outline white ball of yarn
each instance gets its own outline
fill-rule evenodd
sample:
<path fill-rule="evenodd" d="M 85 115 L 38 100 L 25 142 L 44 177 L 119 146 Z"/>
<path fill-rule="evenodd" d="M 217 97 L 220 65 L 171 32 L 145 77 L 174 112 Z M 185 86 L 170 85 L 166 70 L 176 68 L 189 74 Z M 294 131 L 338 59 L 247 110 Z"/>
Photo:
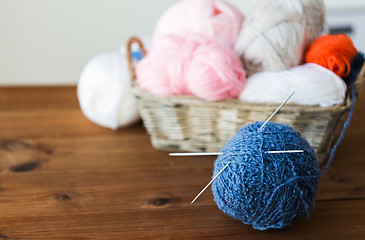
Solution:
<path fill-rule="evenodd" d="M 240 35 L 236 43 L 235 50 L 240 56 L 248 75 L 263 71 L 275 71 L 288 69 L 302 63 L 305 51 L 311 42 L 322 34 L 324 28 L 325 18 L 325 8 L 323 0 L 259 0 L 256 4 L 252 11 L 248 14 L 243 24 Z"/>
<path fill-rule="evenodd" d="M 81 75 L 77 88 L 77 92 L 81 109 L 86 117 L 93 122 L 101 126 L 113 129 L 127 126 L 139 120 L 139 116 L 135 98 L 131 90 L 131 81 L 126 59 L 126 51 L 124 47 L 123 51 L 102 54 L 93 58 L 85 67 Z"/>
<path fill-rule="evenodd" d="M 190 33 L 204 35 L 210 39 L 215 41 L 221 45 L 226 47 L 233 48 L 239 34 L 244 18 L 244 16 L 239 9 L 224 1 L 220 0 L 182 0 L 175 4 L 164 12 L 158 21 L 153 32 L 152 45 L 153 49 L 158 44 L 163 36 L 170 34 L 184 35 Z"/>
<path fill-rule="evenodd" d="M 295 93 L 289 101 L 301 105 L 319 105 L 322 107 L 328 107 L 345 102 L 344 101 L 347 87 L 343 80 L 331 71 L 316 64 L 309 63 L 287 70 L 272 72 L 263 72 L 257 73 L 249 77 L 246 86 L 238 99 L 249 102 L 264 103 L 278 103 L 282 102 L 284 96 L 288 96 L 291 92 L 295 91 Z"/>

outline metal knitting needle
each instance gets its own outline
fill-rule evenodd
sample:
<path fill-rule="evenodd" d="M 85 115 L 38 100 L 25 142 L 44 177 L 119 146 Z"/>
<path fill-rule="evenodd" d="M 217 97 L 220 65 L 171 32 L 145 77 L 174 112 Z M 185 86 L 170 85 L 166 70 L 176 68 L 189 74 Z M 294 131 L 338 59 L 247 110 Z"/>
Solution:
<path fill-rule="evenodd" d="M 183 156 L 215 156 L 222 155 L 222 153 L 221 152 L 217 152 L 205 153 L 201 152 L 203 153 L 170 153 L 169 156 L 178 156 L 176 157 Z"/>
<path fill-rule="evenodd" d="M 260 128 L 260 130 L 263 129 L 264 126 L 278 113 L 281 109 L 290 99 L 294 94 L 295 92 L 294 90 L 291 95 L 278 107 L 275 111 L 266 121 Z"/>
<path fill-rule="evenodd" d="M 220 152 L 212 152 L 210 153 L 170 153 L 169 156 L 181 157 L 184 156 L 218 156 L 224 154 Z M 272 154 L 283 153 L 301 153 L 305 151 L 303 150 L 284 150 L 280 151 L 267 151 L 266 153 Z"/>
<path fill-rule="evenodd" d="M 272 154 L 283 153 L 302 153 L 305 151 L 303 150 L 287 150 L 283 151 L 267 151 L 266 153 Z"/>
<path fill-rule="evenodd" d="M 231 162 L 227 163 L 219 173 L 206 185 L 196 197 L 192 200 L 191 204 L 193 204 L 201 195 L 216 179 L 229 165 L 230 163 Z"/>

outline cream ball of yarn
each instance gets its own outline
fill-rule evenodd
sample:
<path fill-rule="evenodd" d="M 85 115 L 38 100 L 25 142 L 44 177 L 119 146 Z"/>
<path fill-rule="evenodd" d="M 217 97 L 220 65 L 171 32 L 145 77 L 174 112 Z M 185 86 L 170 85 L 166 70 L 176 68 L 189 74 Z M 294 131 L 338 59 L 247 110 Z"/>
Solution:
<path fill-rule="evenodd" d="M 235 50 L 240 56 L 248 75 L 263 71 L 275 71 L 288 69 L 302 63 L 305 51 L 311 42 L 322 34 L 325 22 L 325 8 L 323 0 L 259 0 L 246 17 L 244 22 L 238 39 L 235 46 Z"/>
<path fill-rule="evenodd" d="M 87 118 L 98 125 L 108 128 L 115 129 L 127 126 L 135 122 L 140 119 L 135 98 L 131 90 L 131 81 L 126 59 L 126 51 L 124 47 L 123 51 L 109 53 L 105 53 L 95 57 L 87 63 L 81 75 L 77 88 L 77 92 L 80 105 L 82 111 Z"/>
<path fill-rule="evenodd" d="M 289 101 L 301 105 L 319 105 L 322 107 L 328 107 L 344 102 L 347 88 L 345 82 L 333 72 L 316 64 L 308 63 L 303 65 L 297 66 L 291 69 L 287 70 L 272 72 L 262 72 L 254 74 L 248 78 L 246 85 L 239 98 L 241 100 L 249 102 L 264 103 L 278 103 L 282 102 L 284 96 L 288 95 L 294 91 L 296 92 Z"/>

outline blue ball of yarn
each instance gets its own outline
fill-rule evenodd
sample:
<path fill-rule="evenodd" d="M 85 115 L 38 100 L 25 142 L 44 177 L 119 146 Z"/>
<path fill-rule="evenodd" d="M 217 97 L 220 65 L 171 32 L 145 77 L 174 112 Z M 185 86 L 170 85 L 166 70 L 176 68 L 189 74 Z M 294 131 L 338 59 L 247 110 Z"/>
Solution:
<path fill-rule="evenodd" d="M 289 126 L 276 123 L 269 123 L 260 131 L 263 121 L 243 126 L 221 151 L 222 155 L 217 158 L 214 168 L 214 177 L 224 166 L 229 165 L 215 181 L 212 186 L 214 198 L 219 208 L 228 215 L 254 227 L 255 229 L 264 230 L 271 228 L 282 228 L 291 224 L 293 220 L 300 217 L 307 216 L 315 197 L 320 176 L 318 164 L 313 149 L 309 144 L 299 133 Z M 304 153 L 267 153 L 267 151 L 281 151 L 283 150 L 304 150 Z"/>

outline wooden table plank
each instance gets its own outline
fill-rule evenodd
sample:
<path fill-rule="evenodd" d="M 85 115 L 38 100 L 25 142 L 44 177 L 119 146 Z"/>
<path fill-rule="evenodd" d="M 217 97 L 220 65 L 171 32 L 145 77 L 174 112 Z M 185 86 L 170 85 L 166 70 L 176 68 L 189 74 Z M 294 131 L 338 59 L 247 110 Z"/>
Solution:
<path fill-rule="evenodd" d="M 212 193 L 208 191 L 191 207 L 190 201 L 206 182 L 202 177 L 208 172 L 209 168 L 177 168 L 165 167 L 161 169 L 153 168 L 143 171 L 138 168 L 126 170 L 116 170 L 70 171 L 59 173 L 54 171 L 36 174 L 7 174 L 2 176 L 2 186 L 0 203 L 6 205 L 11 203 L 11 208 L 2 208 L 2 214 L 16 216 L 58 214 L 67 211 L 78 211 L 84 213 L 91 211 L 96 212 L 103 212 L 109 208 L 120 211 L 126 211 L 132 208 L 141 211 L 156 207 L 172 208 L 203 207 L 214 205 Z M 351 200 L 360 200 L 365 198 L 363 190 L 364 186 L 349 180 L 338 182 L 337 175 L 329 175 L 330 177 L 335 176 L 334 180 L 323 181 L 316 201 Z M 34 206 L 37 206 L 37 212 L 34 211 Z M 360 180 L 364 181 L 364 176 Z M 65 206 L 62 202 L 67 202 Z"/>
<path fill-rule="evenodd" d="M 0 109 L 4 110 L 4 109 L 8 110 L 21 109 L 25 110 L 34 109 L 39 109 L 43 110 L 48 109 L 54 109 L 58 110 L 63 108 L 72 109 L 79 109 L 77 98 L 77 92 L 75 87 L 0 87 Z"/>
<path fill-rule="evenodd" d="M 277 231 L 257 231 L 223 214 L 214 203 L 212 194 L 209 190 L 191 207 L 190 202 L 212 176 L 214 157 L 185 158 L 170 158 L 166 152 L 153 149 L 143 125 L 139 124 L 127 129 L 113 131 L 94 125 L 83 116 L 78 106 L 75 87 L 48 87 L 46 88 L 0 88 L 0 239 L 183 239 L 361 239 L 365 238 L 365 204 L 364 146 L 365 127 L 363 123 L 365 114 L 365 98 L 360 98 L 357 104 L 354 117 L 343 141 L 329 170 L 321 180 L 315 209 L 309 218 L 296 220 L 293 226 Z"/>
<path fill-rule="evenodd" d="M 319 202 L 316 209 L 309 219 L 300 219 L 295 221 L 294 225 L 283 230 L 257 231 L 248 226 L 221 213 L 215 206 L 194 208 L 165 208 L 147 209 L 143 211 L 136 211 L 132 208 L 128 211 L 109 211 L 97 213 L 83 213 L 67 211 L 63 213 L 38 216 L 29 215 L 21 218 L 9 216 L 3 217 L 2 221 L 6 222 L 7 226 L 0 225 L 4 235 L 10 239 L 18 238 L 25 239 L 38 239 L 42 238 L 49 239 L 125 239 L 363 239 L 365 232 L 364 226 L 365 222 L 364 214 L 358 211 L 365 205 L 365 199 L 355 201 L 331 201 Z"/>

